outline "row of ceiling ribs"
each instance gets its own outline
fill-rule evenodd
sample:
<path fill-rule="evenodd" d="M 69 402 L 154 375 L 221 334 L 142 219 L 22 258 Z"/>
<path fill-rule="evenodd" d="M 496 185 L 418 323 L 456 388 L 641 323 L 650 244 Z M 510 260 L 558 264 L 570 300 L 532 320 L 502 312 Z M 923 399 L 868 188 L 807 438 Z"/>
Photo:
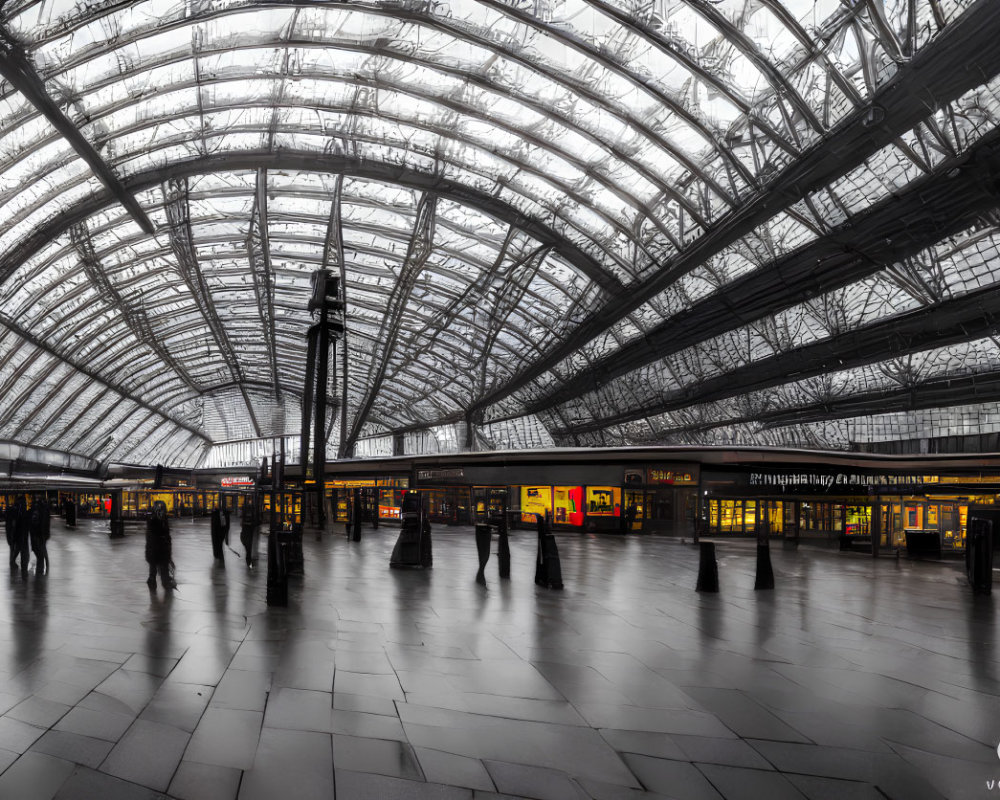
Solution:
<path fill-rule="evenodd" d="M 124 400 L 134 405 L 136 409 L 128 417 L 140 420 L 130 430 L 135 430 L 148 420 L 157 418 L 157 429 L 167 425 L 186 432 L 188 437 L 179 437 L 178 448 L 200 447 L 209 440 L 202 431 L 115 384 L 65 354 L 58 351 L 49 344 L 4 315 L 0 314 L 0 323 L 37 350 L 66 364 L 71 368 L 66 379 L 61 382 L 54 394 L 75 374 L 82 375 L 93 384 L 103 387 L 91 400 L 80 407 L 77 414 L 63 429 L 68 432 L 76 430 L 78 424 L 94 409 L 106 404 L 114 405 Z M 6 424 L 15 410 L 37 393 L 49 375 L 48 370 L 39 370 L 31 379 L 19 398 L 10 398 L 9 392 L 17 380 L 36 366 L 35 362 L 27 359 L 22 366 L 12 374 L 7 383 L 0 387 L 0 396 L 7 396 L 10 401 L 8 409 L 0 418 L 0 426 Z M 84 427 L 74 439 L 68 439 L 60 443 L 60 450 L 71 453 L 91 431 Z M 40 402 L 11 437 L 15 438 L 42 409 L 52 418 L 52 409 Z M 62 403 L 59 413 L 67 411 L 75 398 L 71 396 Z M 115 449 L 102 453 L 94 453 L 107 461 L 116 455 Z M 40 431 L 33 434 L 27 444 L 37 443 Z M 127 435 L 119 438 L 118 447 L 125 442 Z"/>
<path fill-rule="evenodd" d="M 577 328 L 576 332 L 524 370 L 521 374 L 476 403 L 472 411 L 481 411 L 523 388 L 646 302 L 693 268 L 704 263 L 772 217 L 778 209 L 785 209 L 830 183 L 923 121 L 930 110 L 925 98 L 938 109 L 1000 73 L 1000 49 L 992 45 L 1000 36 L 1000 17 L 990 5 L 979 2 L 901 69 L 893 83 L 877 93 L 870 105 L 860 109 L 833 132 L 780 173 L 771 183 L 640 285 L 618 295 Z M 604 378 L 613 363 L 632 363 L 633 351 L 645 349 L 645 343 L 639 342 L 581 373 L 573 383 L 577 391 Z M 878 109 L 879 122 L 871 123 L 872 109 Z M 731 320 L 747 319 L 734 308 Z M 659 354 L 651 350 L 646 357 L 647 362 Z M 559 402 L 554 397 L 549 405 Z"/>
<path fill-rule="evenodd" d="M 186 369 L 173 355 L 169 348 L 165 347 L 157 336 L 144 309 L 130 305 L 113 284 L 95 252 L 88 228 L 81 222 L 70 227 L 70 239 L 86 275 L 92 286 L 98 289 L 104 301 L 111 305 L 124 321 L 136 340 L 146 346 L 174 372 L 193 393 L 198 394 L 200 390 Z"/>
<path fill-rule="evenodd" d="M 171 219 L 171 241 L 178 259 L 178 263 L 182 265 L 182 271 L 195 299 L 206 318 L 212 330 L 219 348 L 233 373 L 233 379 L 243 393 L 249 410 L 253 416 L 253 410 L 245 391 L 245 382 L 236 362 L 236 357 L 227 340 L 220 337 L 225 337 L 225 332 L 220 320 L 214 312 L 214 306 L 211 301 L 210 295 L 198 268 L 189 228 L 191 223 L 186 223 L 188 230 L 186 236 L 182 231 L 179 241 L 176 231 L 178 226 Z M 266 192 L 262 199 L 261 190 L 259 181 L 258 186 L 258 200 L 255 210 L 256 229 L 251 228 L 251 238 L 256 233 L 256 239 L 247 244 L 251 252 L 251 259 L 255 284 L 259 299 L 266 280 L 271 273 L 266 254 L 269 249 L 267 243 L 266 206 Z M 365 411 L 356 417 L 353 434 L 355 439 L 365 419 L 371 413 L 371 406 L 375 401 L 379 387 L 384 379 L 387 367 L 392 351 L 389 342 L 383 339 L 383 346 L 379 368 L 373 372 L 369 371 L 369 395 L 362 407 Z M 269 309 L 265 309 L 265 302 L 260 303 L 263 326 L 267 337 L 267 330 L 272 330 L 270 345 L 272 372 L 274 379 L 275 390 L 278 391 L 278 386 L 275 362 L 273 332 L 273 304 Z M 482 398 L 479 405 L 485 402 L 489 402 L 491 397 L 495 398 L 497 392 L 508 392 L 503 388 L 495 388 L 490 394 Z M 771 189 L 766 195 L 772 203 L 782 196 L 777 189 Z M 405 298 L 394 315 L 396 320 L 397 328 L 405 307 Z M 743 319 L 748 318 L 731 309 L 725 309 L 736 318 Z M 480 383 L 481 391 L 485 392 L 486 386 L 481 374 Z M 188 260 L 186 264 L 179 251 L 186 251 Z M 168 200 L 167 206 L 169 218 L 172 202 Z M 813 180 L 819 180 L 820 171 L 813 175 Z M 981 3 L 975 8 L 980 9 L 985 5 Z M 387 331 L 383 324 L 383 332 L 390 333 L 391 329 Z M 402 281 L 402 275 L 397 283 L 397 288 Z M 264 317 L 269 314 L 269 321 L 265 321 Z M 657 357 L 663 353 L 654 351 Z M 887 118 L 891 119 L 892 115 L 887 113 Z M 114 189 L 106 183 L 114 194 Z M 485 364 L 485 352 L 482 364 Z M 411 252 L 414 245 L 411 241 Z M 410 261 L 409 253 L 406 260 Z M 977 82 L 981 76 L 976 76 Z M 859 131 L 861 126 L 855 126 Z M 416 239 L 416 229 L 413 237 Z M 420 223 L 418 214 L 418 228 Z M 431 228 L 431 237 L 434 229 Z M 256 418 L 253 423 L 256 427 Z M 720 244 L 717 249 L 722 249 Z M 540 258 L 537 263 L 542 263 Z M 670 270 L 676 274 L 676 270 Z M 840 139 L 846 140 L 844 136 Z M 772 309 L 776 306 L 770 305 Z M 120 201 L 124 203 L 119 196 Z"/>
<path fill-rule="evenodd" d="M 268 355 L 275 399 L 280 402 L 281 398 L 281 385 L 279 379 L 275 325 L 274 295 L 275 281 L 271 259 L 268 216 L 267 170 L 258 170 L 256 179 L 255 198 L 252 210 L 247 242 L 253 286 L 260 318 L 262 335 Z"/>
<path fill-rule="evenodd" d="M 424 192 L 418 201 L 413 231 L 400 272 L 389 296 L 383 318 L 376 338 L 365 384 L 367 389 L 352 422 L 348 435 L 341 445 L 345 453 L 351 452 L 376 401 L 382 386 L 404 322 L 404 313 L 414 287 L 433 248 L 437 195 Z"/>
<path fill-rule="evenodd" d="M 67 141 L 80 158 L 84 160 L 113 196 L 127 211 L 144 232 L 151 235 L 155 229 L 145 212 L 94 148 L 80 132 L 76 125 L 67 117 L 48 93 L 46 86 L 19 43 L 0 24 L 0 75 L 31 102 L 34 106 Z"/>
<path fill-rule="evenodd" d="M 166 181 L 163 185 L 164 208 L 168 222 L 170 244 L 182 278 L 211 332 L 216 345 L 231 375 L 241 394 L 254 430 L 259 438 L 262 434 L 252 403 L 246 389 L 246 382 L 238 358 L 213 302 L 210 289 L 200 268 L 191 227 L 187 179 Z"/>
<path fill-rule="evenodd" d="M 722 288 L 673 317 L 645 335 L 528 406 L 530 413 L 539 413 L 675 353 L 746 324 L 761 326 L 777 311 L 829 292 L 895 262 L 901 263 L 943 239 L 971 227 L 1000 204 L 1000 132 L 967 156 L 964 165 L 953 178 L 954 163 L 948 163 L 897 197 L 888 198 L 837 231 Z M 592 429 L 779 384 L 791 376 L 809 376 L 828 371 L 832 365 L 856 365 L 925 349 L 930 344 L 972 340 L 995 325 L 1000 304 L 988 290 L 951 300 L 933 299 L 933 293 L 925 287 L 928 300 L 923 308 L 753 362 L 745 367 L 708 379 L 640 409 L 612 414 L 581 427 Z"/>
<path fill-rule="evenodd" d="M 342 215 L 342 206 L 344 175 L 339 173 L 336 178 L 326 232 L 323 254 L 322 269 L 337 273 L 339 280 L 340 297 L 346 308 L 348 300 L 347 287 L 347 268 L 344 251 Z M 348 401 L 349 331 L 346 326 L 340 337 L 340 346 L 339 350 L 341 375 L 340 385 L 341 389 L 338 412 L 340 423 L 338 458 L 343 458 L 350 454 L 345 450 L 348 434 Z M 335 408 L 336 402 L 327 401 L 330 408 Z"/>

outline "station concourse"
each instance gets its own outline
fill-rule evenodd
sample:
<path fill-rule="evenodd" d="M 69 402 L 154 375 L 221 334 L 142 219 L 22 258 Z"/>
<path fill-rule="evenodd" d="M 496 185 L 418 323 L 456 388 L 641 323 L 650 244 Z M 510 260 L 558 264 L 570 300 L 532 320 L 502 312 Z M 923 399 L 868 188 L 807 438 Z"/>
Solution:
<path fill-rule="evenodd" d="M 144 582 L 141 535 L 109 540 L 104 523 L 84 522 L 77 531 L 53 533 L 49 576 L 12 577 L 5 590 L 0 731 L 0 796 L 15 798 L 149 798 L 263 800 L 293 793 L 296 798 L 980 798 L 996 772 L 997 660 L 993 603 L 969 602 L 951 566 L 807 548 L 775 551 L 776 591 L 754 592 L 754 548 L 741 539 L 719 545 L 721 592 L 696 594 L 697 549 L 670 537 L 560 536 L 565 589 L 558 593 L 533 585 L 535 546 L 531 531 L 513 531 L 511 580 L 499 581 L 492 560 L 484 588 L 473 581 L 477 560 L 470 528 L 437 532 L 433 571 L 387 569 L 395 531 L 366 529 L 360 546 L 339 535 L 305 543 L 310 557 L 285 609 L 264 604 L 264 574 L 249 571 L 231 547 L 222 568 L 213 562 L 206 521 L 182 520 L 173 526 L 178 589 L 150 593 Z"/>
<path fill-rule="evenodd" d="M 0 590 L 0 799 L 362 797 L 685 798 L 965 798 L 1000 791 L 992 553 L 1000 544 L 1000 18 L 996 0 L 379 0 L 362 3 L 243 0 L 8 0 L 0 4 L 0 502 L 12 567 Z M 495 571 L 510 544 L 510 580 Z"/>

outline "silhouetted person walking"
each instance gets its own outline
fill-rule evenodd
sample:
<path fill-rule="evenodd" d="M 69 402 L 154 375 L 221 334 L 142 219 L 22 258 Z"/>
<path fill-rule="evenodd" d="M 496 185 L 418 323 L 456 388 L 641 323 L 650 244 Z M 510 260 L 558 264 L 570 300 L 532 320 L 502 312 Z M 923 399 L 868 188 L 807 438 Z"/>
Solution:
<path fill-rule="evenodd" d="M 149 575 L 147 582 L 151 589 L 157 588 L 156 575 L 158 571 L 162 582 L 165 589 L 175 589 L 176 584 L 170 573 L 172 561 L 172 544 L 169 528 L 166 505 L 163 501 L 155 501 L 153 505 L 153 515 L 147 522 L 146 533 L 145 556 L 146 560 L 149 565 Z"/>
<path fill-rule="evenodd" d="M 35 553 L 36 559 L 36 574 L 45 574 L 48 570 L 49 561 L 47 551 L 47 543 L 50 533 L 50 514 L 47 502 L 43 497 L 35 496 L 33 500 L 29 516 L 29 535 L 31 551 Z"/>
<path fill-rule="evenodd" d="M 255 498 L 247 498 L 244 506 L 241 524 L 240 540 L 246 550 L 246 562 L 249 568 L 254 568 L 257 556 L 256 542 L 257 538 L 257 530 L 260 520 L 258 514 Z"/>
<path fill-rule="evenodd" d="M 29 527 L 30 523 L 28 511 L 23 497 L 18 497 L 13 507 L 8 512 L 8 516 L 12 517 L 11 526 L 8 530 L 8 541 L 10 548 L 10 566 L 12 570 L 16 569 L 19 557 L 21 561 L 20 566 L 22 574 L 27 574 L 29 557 Z"/>

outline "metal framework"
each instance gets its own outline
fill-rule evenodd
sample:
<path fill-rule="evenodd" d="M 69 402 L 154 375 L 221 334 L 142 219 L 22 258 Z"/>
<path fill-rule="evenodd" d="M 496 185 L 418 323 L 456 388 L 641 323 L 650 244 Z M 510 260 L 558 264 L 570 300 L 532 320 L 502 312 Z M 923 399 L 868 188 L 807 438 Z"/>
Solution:
<path fill-rule="evenodd" d="M 212 445 L 297 435 L 306 381 L 309 275 L 321 268 L 338 276 L 348 310 L 337 367 L 344 377 L 320 425 L 329 451 L 347 457 L 369 437 L 438 448 L 694 442 L 862 447 L 960 429 L 963 436 L 1000 432 L 995 292 L 1000 274 L 1000 26 L 994 0 L 660 0 L 635 4 L 595 0 L 324 3 L 239 0 L 128 3 L 9 0 L 0 12 L 0 439 L 105 462 L 229 464 L 235 448 L 214 458 Z"/>

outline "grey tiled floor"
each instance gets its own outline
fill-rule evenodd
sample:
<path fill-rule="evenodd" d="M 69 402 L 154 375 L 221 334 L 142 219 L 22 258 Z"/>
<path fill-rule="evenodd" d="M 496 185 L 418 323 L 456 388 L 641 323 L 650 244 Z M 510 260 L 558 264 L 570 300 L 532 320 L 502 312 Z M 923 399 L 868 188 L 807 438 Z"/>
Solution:
<path fill-rule="evenodd" d="M 956 566 L 774 547 L 775 592 L 753 592 L 754 553 L 747 543 L 720 544 L 721 594 L 696 594 L 697 551 L 674 540 L 570 535 L 558 537 L 566 589 L 560 593 L 533 586 L 534 534 L 513 533 L 513 579 L 500 582 L 492 559 L 485 589 L 475 584 L 476 554 L 470 528 L 436 529 L 433 571 L 389 570 L 394 530 L 366 531 L 360 544 L 329 533 L 321 543 L 306 536 L 306 577 L 293 579 L 288 608 L 265 607 L 265 573 L 249 573 L 240 557 L 228 550 L 224 569 L 212 564 L 207 523 L 184 521 L 173 524 L 179 587 L 173 594 L 146 588 L 141 531 L 112 542 L 97 522 L 69 531 L 54 523 L 50 576 L 5 577 L 0 593 L 0 798 L 169 798 L 203 800 L 525 797 L 552 800 L 643 798 L 977 799 L 989 795 L 986 782 L 1000 778 L 1000 685 L 995 601 L 971 596 Z"/>

